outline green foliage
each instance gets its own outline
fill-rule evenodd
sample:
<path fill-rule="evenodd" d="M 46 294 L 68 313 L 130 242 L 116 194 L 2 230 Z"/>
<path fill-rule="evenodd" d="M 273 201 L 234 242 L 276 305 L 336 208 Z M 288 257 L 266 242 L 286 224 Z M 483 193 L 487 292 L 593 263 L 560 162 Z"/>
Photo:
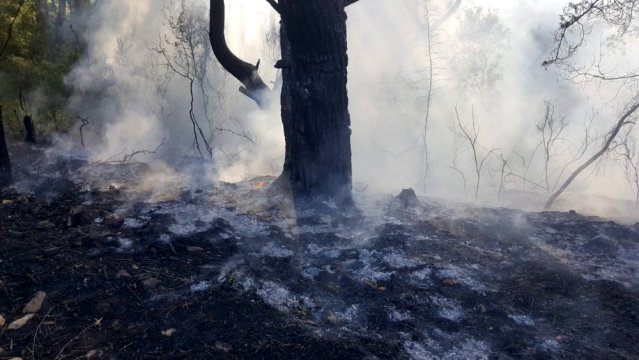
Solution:
<path fill-rule="evenodd" d="M 63 131 L 69 127 L 69 115 L 64 112 L 66 101 L 71 94 L 70 89 L 64 84 L 64 77 L 79 58 L 84 47 L 74 29 L 72 20 L 79 16 L 80 5 L 87 5 L 84 1 L 64 0 L 0 0 L 0 76 L 0 104 L 4 107 L 6 115 L 5 119 L 8 135 L 17 136 L 22 132 L 22 117 L 27 114 L 32 114 L 38 132 Z"/>

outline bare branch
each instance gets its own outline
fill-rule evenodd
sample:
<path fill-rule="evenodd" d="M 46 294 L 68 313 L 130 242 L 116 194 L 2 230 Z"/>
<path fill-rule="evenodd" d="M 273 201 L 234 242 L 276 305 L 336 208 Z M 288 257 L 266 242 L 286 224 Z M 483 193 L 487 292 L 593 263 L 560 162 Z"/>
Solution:
<path fill-rule="evenodd" d="M 140 150 L 134 151 L 130 154 L 125 154 L 123 158 L 122 163 L 128 163 L 134 157 L 137 155 L 145 155 L 156 154 L 159 149 L 164 145 L 166 139 L 164 138 L 163 138 L 160 144 L 153 150 Z"/>
<path fill-rule="evenodd" d="M 627 119 L 635 113 L 639 108 L 639 101 L 636 101 L 622 116 L 618 121 L 616 125 L 609 134 L 607 140 L 600 150 L 574 171 L 568 179 L 564 183 L 548 200 L 545 205 L 545 209 L 549 209 L 555 201 L 575 179 L 578 175 L 586 169 L 608 151 L 622 128 L 627 123 Z"/>
<path fill-rule="evenodd" d="M 216 57 L 224 69 L 241 82 L 244 86 L 240 88 L 241 92 L 256 102 L 261 107 L 265 107 L 264 92 L 270 90 L 258 74 L 258 67 L 242 60 L 232 53 L 227 44 L 224 33 L 225 17 L 225 5 L 224 0 L 210 0 L 210 28 L 209 35 L 212 48 Z"/>

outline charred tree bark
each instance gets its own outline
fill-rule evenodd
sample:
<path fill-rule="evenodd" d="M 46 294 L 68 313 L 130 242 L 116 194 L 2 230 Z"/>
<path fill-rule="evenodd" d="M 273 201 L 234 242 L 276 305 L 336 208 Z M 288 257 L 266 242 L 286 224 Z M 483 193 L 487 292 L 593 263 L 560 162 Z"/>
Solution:
<path fill-rule="evenodd" d="M 287 182 L 296 200 L 319 199 L 330 199 L 342 204 L 351 204 L 352 172 L 350 134 L 350 116 L 348 111 L 347 80 L 347 48 L 345 7 L 355 2 L 346 0 L 281 0 L 276 3 L 269 1 L 280 14 L 282 21 L 282 59 L 275 66 L 282 69 L 281 114 L 286 142 L 285 162 L 283 172 L 277 183 Z M 244 93 L 255 99 L 251 94 L 266 88 L 257 74 L 257 67 L 240 60 L 230 52 L 224 39 L 224 0 L 211 0 L 211 24 L 210 35 L 214 53 L 224 68 L 245 85 Z M 260 103 L 260 96 L 255 100 Z"/>
<path fill-rule="evenodd" d="M 280 0 L 279 9 L 283 24 L 281 38 L 283 59 L 276 65 L 282 69 L 283 83 L 281 97 L 281 113 L 286 142 L 285 162 L 282 177 L 288 178 L 293 194 L 298 198 L 309 198 L 332 199 L 342 203 L 351 203 L 351 173 L 350 116 L 348 112 L 347 79 L 347 66 L 346 17 L 344 0 Z"/>
<path fill-rule="evenodd" d="M 224 69 L 241 82 L 243 85 L 239 90 L 245 95 L 252 99 L 261 107 L 265 107 L 266 103 L 264 97 L 264 92 L 270 89 L 261 78 L 258 73 L 260 61 L 253 65 L 238 58 L 228 47 L 226 41 L 224 32 L 225 16 L 225 5 L 224 0 L 210 0 L 210 27 L 209 36 L 213 51 L 216 57 Z"/>
<path fill-rule="evenodd" d="M 12 183 L 12 173 L 10 160 L 7 146 L 5 138 L 3 122 L 2 113 L 2 109 L 0 106 L 0 187 L 3 187 Z"/>
<path fill-rule="evenodd" d="M 35 136 L 35 127 L 32 119 L 31 116 L 27 115 L 23 117 L 23 122 L 26 134 L 25 137 L 25 142 L 32 143 L 36 143 Z"/>

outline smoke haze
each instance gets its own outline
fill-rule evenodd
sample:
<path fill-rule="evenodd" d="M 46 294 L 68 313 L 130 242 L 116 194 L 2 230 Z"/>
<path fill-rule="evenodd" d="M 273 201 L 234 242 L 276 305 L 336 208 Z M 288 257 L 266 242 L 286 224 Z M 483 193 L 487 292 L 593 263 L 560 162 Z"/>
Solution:
<path fill-rule="evenodd" d="M 617 119 L 627 98 L 617 88 L 567 82 L 554 68 L 544 69 L 541 65 L 552 49 L 553 37 L 563 5 L 555 1 L 464 1 L 452 17 L 442 21 L 450 2 L 445 0 L 419 1 L 362 0 L 347 9 L 349 20 L 349 93 L 353 135 L 353 163 L 355 188 L 395 193 L 401 188 L 412 187 L 424 195 L 474 201 L 477 176 L 472 152 L 456 118 L 468 131 L 475 120 L 478 157 L 485 160 L 477 193 L 480 200 L 514 206 L 523 197 L 533 208 L 541 206 L 522 194 L 532 194 L 536 199 L 546 198 L 543 154 L 538 145 L 541 139 L 536 126 L 544 117 L 546 100 L 553 104 L 556 119 L 564 118 L 569 122 L 551 158 L 549 175 L 551 188 L 597 149 L 596 143 L 562 172 L 563 165 L 572 161 L 585 137 L 584 124 L 592 121 L 591 135 L 605 133 Z M 239 83 L 220 68 L 208 47 L 208 2 L 200 0 L 124 1 L 104 0 L 91 17 L 86 37 L 88 52 L 66 79 L 76 92 L 69 106 L 78 117 L 89 118 L 90 124 L 83 134 L 93 161 L 118 160 L 125 154 L 162 145 L 153 158 L 173 164 L 202 155 L 210 180 L 239 181 L 261 175 L 277 175 L 281 169 L 284 152 L 284 140 L 278 105 L 264 112 L 237 91 Z M 236 0 L 227 2 L 227 40 L 233 52 L 250 63 L 261 59 L 260 74 L 274 88 L 279 76 L 273 66 L 278 57 L 277 32 L 278 18 L 265 0 Z M 624 199 L 635 198 L 620 164 L 599 167 L 582 177 L 570 190 Z M 191 65 L 176 42 L 175 29 L 193 29 L 195 62 Z M 190 114 L 190 83 L 173 68 L 192 70 L 195 81 L 193 116 L 201 130 L 195 129 Z M 588 59 L 599 46 L 590 46 L 580 59 Z M 634 205 L 628 201 L 628 209 L 617 210 L 628 216 Z M 213 148 L 210 157 L 205 150 L 204 140 Z M 278 104 L 279 94 L 275 90 L 272 95 Z M 575 204 L 563 203 L 557 207 L 566 208 Z M 426 150 L 422 137 L 426 127 Z M 197 135 L 200 150 L 193 142 Z"/>

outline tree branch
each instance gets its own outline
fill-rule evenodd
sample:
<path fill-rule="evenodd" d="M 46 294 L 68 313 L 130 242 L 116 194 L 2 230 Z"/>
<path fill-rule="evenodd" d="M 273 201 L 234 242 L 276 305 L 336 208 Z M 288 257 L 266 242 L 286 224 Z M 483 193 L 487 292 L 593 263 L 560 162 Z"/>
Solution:
<path fill-rule="evenodd" d="M 21 0 L 18 5 L 15 15 L 9 25 L 7 32 L 7 38 L 1 50 L 0 51 L 0 57 L 2 56 L 8 46 L 9 43 L 11 39 L 13 29 L 16 22 L 20 14 L 25 1 L 26 0 Z"/>
<path fill-rule="evenodd" d="M 635 113 L 639 108 L 639 101 L 633 104 L 619 120 L 616 125 L 609 134 L 607 140 L 601 149 L 578 168 L 577 168 L 557 191 L 549 198 L 544 207 L 546 210 L 550 208 L 554 202 L 575 179 L 576 177 L 593 163 L 608 151 L 622 128 L 627 123 L 627 119 Z"/>
<path fill-rule="evenodd" d="M 259 63 L 255 66 L 240 59 L 228 48 L 224 34 L 225 12 L 225 5 L 224 0 L 210 0 L 210 28 L 209 35 L 212 48 L 215 55 L 222 67 L 243 84 L 239 91 L 244 94 L 256 102 L 261 107 L 265 107 L 264 94 L 265 91 L 270 90 L 258 74 L 258 69 Z"/>
<path fill-rule="evenodd" d="M 276 12 L 280 13 L 279 6 L 279 4 L 274 0 L 266 0 L 273 8 Z"/>
<path fill-rule="evenodd" d="M 455 0 L 455 1 L 441 18 L 433 25 L 433 29 L 437 29 L 443 25 L 450 17 L 452 17 L 459 7 L 460 7 L 462 0 Z"/>

